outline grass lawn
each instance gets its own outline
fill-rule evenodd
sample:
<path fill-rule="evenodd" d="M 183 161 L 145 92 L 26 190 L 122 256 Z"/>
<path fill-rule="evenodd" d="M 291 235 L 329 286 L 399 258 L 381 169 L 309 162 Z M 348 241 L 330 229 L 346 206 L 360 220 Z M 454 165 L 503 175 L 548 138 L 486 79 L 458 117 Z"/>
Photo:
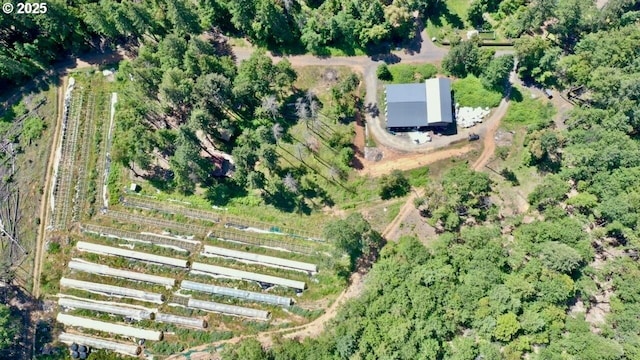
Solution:
<path fill-rule="evenodd" d="M 454 101 L 465 107 L 488 107 L 490 108 L 498 106 L 502 98 L 502 96 L 500 92 L 485 89 L 482 85 L 480 80 L 473 75 L 469 75 L 468 77 L 454 81 L 452 87 L 454 94 Z"/>
<path fill-rule="evenodd" d="M 440 9 L 435 12 L 439 15 L 428 17 L 426 24 L 426 30 L 430 37 L 435 37 L 441 40 L 445 38 L 455 29 L 459 29 L 463 30 L 471 27 L 466 21 L 467 11 L 470 5 L 470 0 L 445 0 L 442 4 Z"/>
<path fill-rule="evenodd" d="M 392 76 L 392 80 L 389 83 L 397 84 L 422 82 L 426 79 L 434 77 L 438 73 L 438 69 L 435 65 L 428 63 L 416 65 L 412 64 L 403 64 L 398 64 L 389 65 L 388 68 Z"/>
<path fill-rule="evenodd" d="M 549 124 L 552 120 L 555 110 L 551 104 L 552 103 L 544 103 L 539 99 L 532 98 L 530 93 L 525 89 L 518 87 L 512 88 L 511 100 L 512 102 L 503 121 L 508 126 L 512 128 L 519 125 L 532 126 L 540 126 Z"/>

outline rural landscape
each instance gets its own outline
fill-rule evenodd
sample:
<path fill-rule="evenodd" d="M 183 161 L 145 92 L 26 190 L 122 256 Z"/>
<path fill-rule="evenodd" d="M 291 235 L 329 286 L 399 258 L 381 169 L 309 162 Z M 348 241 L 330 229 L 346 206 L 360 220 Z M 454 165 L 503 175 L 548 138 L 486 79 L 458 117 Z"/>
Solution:
<path fill-rule="evenodd" d="M 69 359 L 264 360 L 376 359 L 640 360 L 640 3 L 634 0 L 216 0 L 50 1 L 44 4 L 5 2 L 0 22 L 0 359 L 65 360 Z"/>

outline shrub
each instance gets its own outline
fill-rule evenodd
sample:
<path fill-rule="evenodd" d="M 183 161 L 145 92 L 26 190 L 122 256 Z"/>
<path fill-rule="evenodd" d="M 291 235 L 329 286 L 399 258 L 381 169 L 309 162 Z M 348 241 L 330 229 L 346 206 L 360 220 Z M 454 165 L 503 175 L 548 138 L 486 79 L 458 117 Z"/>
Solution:
<path fill-rule="evenodd" d="M 383 200 L 389 199 L 394 197 L 398 197 L 406 195 L 410 190 L 411 186 L 408 179 L 405 176 L 400 170 L 394 170 L 391 174 L 383 176 L 381 179 L 381 185 L 379 194 Z"/>
<path fill-rule="evenodd" d="M 388 66 L 385 64 L 381 64 L 377 69 L 376 74 L 379 80 L 389 81 L 393 79 L 391 72 L 390 73 Z"/>

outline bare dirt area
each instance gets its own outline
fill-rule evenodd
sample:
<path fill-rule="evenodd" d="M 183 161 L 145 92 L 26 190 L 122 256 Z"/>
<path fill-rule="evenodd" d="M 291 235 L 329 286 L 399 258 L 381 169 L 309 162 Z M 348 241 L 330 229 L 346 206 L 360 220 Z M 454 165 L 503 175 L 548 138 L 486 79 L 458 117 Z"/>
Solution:
<path fill-rule="evenodd" d="M 420 240 L 424 245 L 428 245 L 428 239 L 431 239 L 437 235 L 434 227 L 428 224 L 413 204 L 413 198 L 410 205 L 404 214 L 404 218 L 392 229 L 389 230 L 386 239 L 390 241 L 397 241 L 404 236 L 413 236 Z"/>
<path fill-rule="evenodd" d="M 388 150 L 384 152 L 384 157 L 380 162 L 363 161 L 363 169 L 358 172 L 362 175 L 369 175 L 373 177 L 378 177 L 389 173 L 394 170 L 410 170 L 434 163 L 445 159 L 462 156 L 477 148 L 477 146 L 472 144 L 468 144 L 462 147 L 435 151 L 428 153 L 412 153 L 410 154 L 397 152 L 392 150 Z"/>
<path fill-rule="evenodd" d="M 492 113 L 490 118 L 487 122 L 489 125 L 484 135 L 483 146 L 483 151 L 481 155 L 472 166 L 473 169 L 477 171 L 483 168 L 489 161 L 495 151 L 496 143 L 494 138 L 500 124 L 500 120 L 504 117 L 508 109 L 509 101 L 504 98 L 497 109 Z"/>

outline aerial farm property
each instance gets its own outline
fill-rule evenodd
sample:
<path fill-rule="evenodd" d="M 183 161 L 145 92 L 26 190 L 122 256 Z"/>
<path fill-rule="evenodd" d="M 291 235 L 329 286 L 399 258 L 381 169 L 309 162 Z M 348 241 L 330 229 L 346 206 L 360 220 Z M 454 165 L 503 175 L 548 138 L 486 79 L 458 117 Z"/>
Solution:
<path fill-rule="evenodd" d="M 105 182 L 110 178 L 110 150 L 113 122 L 118 116 L 109 99 L 117 102 L 117 95 L 105 92 L 109 85 L 100 75 L 83 75 L 68 78 L 58 137 L 51 190 L 43 249 L 62 248 L 62 252 L 43 258 L 44 274 L 36 278 L 35 288 L 42 285 L 44 293 L 56 297 L 60 313 L 55 319 L 66 328 L 59 338 L 63 343 L 78 343 L 131 355 L 144 354 L 170 354 L 193 344 L 194 339 L 223 339 L 234 334 L 281 324 L 290 326 L 308 321 L 295 313 L 304 312 L 305 304 L 313 303 L 325 285 L 317 279 L 327 272 L 324 263 L 329 246 L 318 232 L 289 228 L 283 224 L 262 222 L 226 214 L 222 211 L 204 210 L 183 204 L 167 203 L 131 192 L 113 200 Z M 141 340 L 136 344 L 129 339 Z"/>

